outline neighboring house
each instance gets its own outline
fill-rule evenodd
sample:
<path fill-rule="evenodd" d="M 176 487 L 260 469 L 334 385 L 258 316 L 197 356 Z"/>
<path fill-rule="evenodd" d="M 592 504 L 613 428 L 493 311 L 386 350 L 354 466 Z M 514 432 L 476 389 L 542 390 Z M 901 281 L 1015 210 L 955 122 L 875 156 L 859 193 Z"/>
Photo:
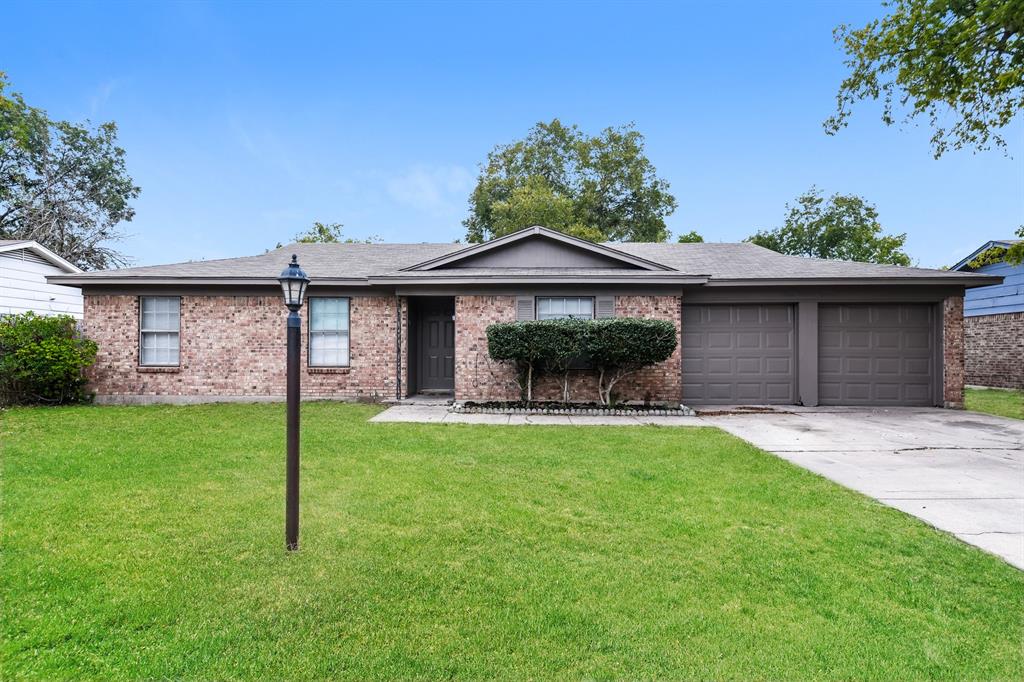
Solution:
<path fill-rule="evenodd" d="M 444 393 L 462 401 L 518 398 L 512 369 L 489 360 L 485 328 L 498 321 L 543 319 L 569 315 L 588 317 L 634 316 L 670 320 L 680 332 L 680 346 L 670 359 L 621 381 L 622 398 L 672 404 L 961 405 L 963 398 L 963 297 L 965 288 L 998 283 L 999 278 L 978 274 L 804 258 L 779 254 L 751 244 L 591 243 L 537 226 L 482 244 L 294 244 L 259 256 L 50 277 L 50 282 L 83 287 L 86 333 L 100 345 L 92 382 L 100 401 L 120 402 L 278 399 L 285 394 L 285 310 L 276 278 L 294 252 L 311 279 L 304 314 L 303 395 L 310 398 L 390 400 L 420 393 Z M 580 369 L 573 375 L 573 399 L 595 400 L 594 372 Z M 538 385 L 537 398 L 556 398 L 556 385 Z"/>
<path fill-rule="evenodd" d="M 67 314 L 81 319 L 83 315 L 83 300 L 79 287 L 47 283 L 47 276 L 63 274 L 80 274 L 81 270 L 55 253 L 34 241 L 22 240 L 0 240 L 0 315 L 32 311 L 41 315 Z"/>
<path fill-rule="evenodd" d="M 1003 261 L 972 265 L 978 257 L 991 249 L 1005 249 L 1021 240 L 990 240 L 954 266 L 952 270 L 1004 277 L 1002 283 L 970 289 L 966 292 L 964 304 L 966 361 L 966 383 L 972 385 L 1012 388 L 1024 388 L 1024 265 L 1011 265 Z"/>

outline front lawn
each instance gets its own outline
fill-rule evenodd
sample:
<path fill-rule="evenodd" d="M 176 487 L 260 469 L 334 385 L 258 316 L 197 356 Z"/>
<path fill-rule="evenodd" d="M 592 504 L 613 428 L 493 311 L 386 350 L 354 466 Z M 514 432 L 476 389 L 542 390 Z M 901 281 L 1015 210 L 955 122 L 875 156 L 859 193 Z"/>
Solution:
<path fill-rule="evenodd" d="M 4 678 L 182 679 L 459 678 L 1021 679 L 1024 675 L 1024 573 L 894 510 L 812 475 L 715 429 L 445 426 L 365 423 L 375 407 L 311 402 L 303 406 L 302 550 L 290 555 L 283 551 L 284 410 L 282 405 L 21 409 L 0 413 L 2 454 L 2 604 L 0 666 Z"/>
<path fill-rule="evenodd" d="M 979 389 L 967 388 L 965 392 L 965 408 L 969 410 L 987 413 L 999 416 L 1010 417 L 1018 419 L 1024 419 L 1024 390 Z"/>

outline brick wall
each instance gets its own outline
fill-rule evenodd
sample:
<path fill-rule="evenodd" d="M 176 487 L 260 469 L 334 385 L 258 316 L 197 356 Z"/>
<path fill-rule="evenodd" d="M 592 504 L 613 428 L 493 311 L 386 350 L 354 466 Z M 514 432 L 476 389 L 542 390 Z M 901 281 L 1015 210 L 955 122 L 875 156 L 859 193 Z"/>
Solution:
<path fill-rule="evenodd" d="M 133 397 L 181 398 L 186 399 L 279 398 L 285 395 L 286 311 L 279 296 L 182 296 L 181 301 L 180 367 L 174 368 L 139 367 L 139 305 L 137 296 L 85 296 L 84 332 L 99 344 L 98 359 L 90 374 L 91 386 L 99 398 L 111 401 Z M 381 400 L 395 397 L 396 297 L 352 297 L 350 313 L 350 368 L 308 368 L 306 362 L 308 320 L 303 310 L 302 396 L 359 400 Z M 407 319 L 403 305 L 403 346 Z"/>
<path fill-rule="evenodd" d="M 515 320 L 515 296 L 457 296 L 456 302 L 455 396 L 459 400 L 515 400 L 520 396 L 513 371 L 509 365 L 492 361 L 487 354 L 486 327 L 495 322 Z M 681 396 L 681 350 L 678 346 L 671 359 L 625 378 L 616 385 L 616 392 L 622 400 L 640 400 L 661 403 L 678 404 Z M 616 315 L 670 320 L 677 327 L 677 334 L 681 333 L 681 296 L 616 296 Z M 577 402 L 597 402 L 597 373 L 587 370 L 573 370 L 570 376 L 570 399 Z M 561 385 L 556 377 L 544 377 L 535 382 L 534 397 L 538 400 L 561 400 Z"/>
<path fill-rule="evenodd" d="M 943 307 L 943 395 L 945 408 L 962 408 L 964 397 L 963 391 L 965 371 L 963 297 L 946 297 Z"/>
<path fill-rule="evenodd" d="M 965 380 L 967 384 L 974 385 L 1024 389 L 1024 312 L 965 317 L 964 321 L 965 331 Z"/>
<path fill-rule="evenodd" d="M 514 400 L 520 397 L 514 371 L 509 365 L 492 361 L 487 352 L 486 327 L 493 323 L 515 321 L 515 296 L 455 296 L 455 396 L 457 400 Z"/>

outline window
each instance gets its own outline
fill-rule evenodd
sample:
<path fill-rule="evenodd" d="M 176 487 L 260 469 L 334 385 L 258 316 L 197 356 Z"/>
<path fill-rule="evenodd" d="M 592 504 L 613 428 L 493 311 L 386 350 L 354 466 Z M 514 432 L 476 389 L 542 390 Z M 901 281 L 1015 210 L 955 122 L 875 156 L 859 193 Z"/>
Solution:
<path fill-rule="evenodd" d="M 140 364 L 155 366 L 175 366 L 179 365 L 180 307 L 180 297 L 165 297 L 148 296 L 140 298 L 141 319 L 140 324 Z"/>
<path fill-rule="evenodd" d="M 537 320 L 570 318 L 585 319 L 594 319 L 594 299 L 590 297 L 537 297 Z"/>
<path fill-rule="evenodd" d="M 329 298 L 315 297 L 309 299 L 310 311 L 308 364 L 312 367 L 348 367 L 350 358 L 349 347 L 349 298 Z"/>

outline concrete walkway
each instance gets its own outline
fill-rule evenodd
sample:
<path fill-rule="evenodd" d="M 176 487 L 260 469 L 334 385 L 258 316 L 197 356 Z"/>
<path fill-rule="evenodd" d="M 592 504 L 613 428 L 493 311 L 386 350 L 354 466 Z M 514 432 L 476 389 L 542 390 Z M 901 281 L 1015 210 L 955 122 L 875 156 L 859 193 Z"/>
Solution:
<path fill-rule="evenodd" d="M 370 421 L 515 425 L 716 426 L 780 457 L 912 515 L 967 542 L 999 556 L 1018 568 L 1024 569 L 1024 421 L 962 411 L 918 408 L 867 409 L 857 408 L 791 408 L 767 413 L 710 415 L 699 417 L 504 415 L 449 413 L 445 405 L 414 404 L 393 406 Z"/>

